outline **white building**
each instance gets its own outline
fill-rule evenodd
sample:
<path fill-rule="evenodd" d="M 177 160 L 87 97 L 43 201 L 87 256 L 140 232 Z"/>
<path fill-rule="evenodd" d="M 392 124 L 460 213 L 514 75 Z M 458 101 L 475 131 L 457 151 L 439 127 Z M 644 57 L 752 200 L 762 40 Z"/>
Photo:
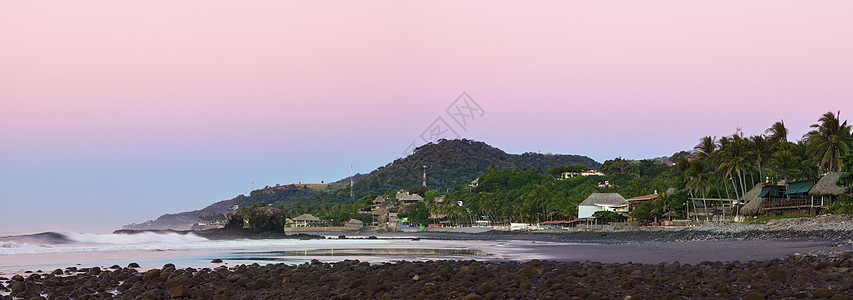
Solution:
<path fill-rule="evenodd" d="M 627 211 L 628 201 L 618 193 L 594 193 L 578 205 L 578 218 L 593 218 L 593 213 L 600 211 L 611 211 L 618 212 Z"/>

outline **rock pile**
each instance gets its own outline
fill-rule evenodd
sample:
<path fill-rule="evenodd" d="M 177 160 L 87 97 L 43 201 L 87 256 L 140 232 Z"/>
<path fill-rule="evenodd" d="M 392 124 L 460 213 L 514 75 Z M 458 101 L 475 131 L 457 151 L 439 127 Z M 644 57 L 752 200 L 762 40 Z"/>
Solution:
<path fill-rule="evenodd" d="M 40 299 L 44 294 L 49 299 L 99 298 L 138 299 L 190 298 L 219 299 L 502 299 L 718 299 L 723 298 L 744 299 L 813 298 L 849 299 L 853 292 L 853 253 L 835 252 L 830 254 L 790 256 L 784 259 L 743 262 L 704 262 L 694 265 L 674 263 L 644 264 L 610 264 L 591 262 L 558 263 L 550 261 L 508 262 L 451 261 L 405 262 L 374 264 L 350 260 L 334 263 L 311 262 L 299 265 L 271 264 L 263 266 L 256 264 L 210 269 L 176 268 L 172 264 L 140 273 L 135 268 L 70 268 L 45 274 L 34 273 L 1 280 L 0 290 L 11 294 L 2 298 Z"/>

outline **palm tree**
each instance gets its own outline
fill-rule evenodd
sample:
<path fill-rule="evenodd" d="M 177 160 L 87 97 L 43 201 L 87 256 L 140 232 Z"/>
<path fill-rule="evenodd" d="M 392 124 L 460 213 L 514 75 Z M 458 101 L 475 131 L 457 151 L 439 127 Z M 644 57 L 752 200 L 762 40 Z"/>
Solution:
<path fill-rule="evenodd" d="M 788 129 L 784 126 L 784 120 L 775 123 L 769 128 L 765 132 L 765 134 L 769 134 L 768 139 L 772 146 L 780 145 L 784 145 L 787 140 Z"/>
<path fill-rule="evenodd" d="M 706 136 L 701 139 L 699 144 L 694 147 L 694 151 L 697 153 L 700 158 L 706 158 L 711 157 L 714 152 L 718 147 L 716 137 Z"/>
<path fill-rule="evenodd" d="M 799 175 L 801 171 L 800 168 L 802 162 L 796 154 L 792 150 L 784 149 L 777 152 L 771 157 L 771 170 L 783 178 L 786 182 L 793 178 L 793 176 Z"/>
<path fill-rule="evenodd" d="M 746 182 L 744 176 L 744 172 L 750 168 L 750 163 L 747 157 L 748 151 L 747 140 L 744 139 L 737 135 L 734 135 L 729 138 L 721 138 L 721 146 L 719 151 L 717 151 L 717 157 L 719 161 L 718 170 L 723 171 L 726 177 L 733 176 L 737 176 L 740 187 L 740 195 L 744 195 Z M 734 188 L 737 192 L 737 187 Z"/>
<path fill-rule="evenodd" d="M 752 157 L 756 160 L 756 167 L 758 168 L 760 181 L 764 179 L 764 164 L 767 159 L 770 155 L 771 149 L 771 145 L 766 138 L 762 135 L 756 135 L 758 136 L 753 136 L 749 139 L 750 143 Z"/>
<path fill-rule="evenodd" d="M 710 189 L 710 180 L 713 175 L 709 162 L 702 160 L 696 160 L 691 162 L 685 173 L 685 179 L 687 182 L 687 187 L 691 194 L 699 193 L 703 199 L 704 210 L 707 222 L 710 220 L 707 212 L 708 208 L 707 203 L 706 196 Z M 691 203 L 694 203 L 694 211 L 696 211 L 695 204 L 691 199 Z"/>
<path fill-rule="evenodd" d="M 787 146 L 800 162 L 799 165 L 800 170 L 797 178 L 801 179 L 814 178 L 818 177 L 820 173 L 819 162 L 819 158 L 815 154 L 815 148 L 811 146 L 805 141 L 801 140 L 796 143 L 788 143 Z"/>
<path fill-rule="evenodd" d="M 815 149 L 820 165 L 822 171 L 841 171 L 841 157 L 849 153 L 853 142 L 853 138 L 851 138 L 851 126 L 847 125 L 847 121 L 840 122 L 840 110 L 836 115 L 831 112 L 826 113 L 818 120 L 819 124 L 814 124 L 810 126 L 813 130 L 806 134 L 805 138 L 810 146 Z"/>

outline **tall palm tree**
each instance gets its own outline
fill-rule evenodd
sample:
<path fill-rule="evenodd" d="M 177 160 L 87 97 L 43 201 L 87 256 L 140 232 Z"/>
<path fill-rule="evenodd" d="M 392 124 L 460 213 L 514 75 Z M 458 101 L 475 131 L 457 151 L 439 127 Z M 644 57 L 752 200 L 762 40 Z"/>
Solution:
<path fill-rule="evenodd" d="M 810 146 L 806 141 L 801 140 L 796 143 L 788 143 L 787 147 L 795 155 L 799 162 L 799 170 L 797 178 L 802 179 L 815 178 L 819 176 L 820 172 L 820 158 L 816 156 L 814 147 Z"/>
<path fill-rule="evenodd" d="M 756 163 L 759 173 L 759 181 L 764 180 L 764 166 L 768 157 L 771 155 L 771 145 L 766 138 L 762 135 L 751 136 L 749 140 L 751 149 L 751 156 L 755 159 Z"/>
<path fill-rule="evenodd" d="M 717 157 L 719 161 L 718 170 L 724 171 L 725 176 L 737 176 L 740 187 L 740 195 L 744 195 L 746 182 L 745 180 L 744 173 L 751 167 L 750 162 L 747 157 L 748 151 L 747 140 L 744 139 L 737 135 L 734 135 L 729 138 L 721 138 L 721 145 L 720 149 L 717 153 Z"/>
<path fill-rule="evenodd" d="M 714 171 L 711 170 L 709 162 L 702 160 L 696 160 L 690 163 L 690 166 L 685 173 L 685 179 L 687 182 L 687 187 L 691 194 L 699 193 L 703 199 L 704 210 L 707 222 L 710 220 L 707 212 L 708 208 L 707 203 L 706 196 L 710 189 L 710 181 Z M 695 204 L 691 199 L 691 203 L 694 203 L 694 211 L 696 211 Z"/>
<path fill-rule="evenodd" d="M 800 169 L 802 162 L 798 156 L 792 151 L 788 149 L 784 149 L 775 153 L 774 153 L 770 160 L 771 168 L 777 175 L 782 176 L 782 180 L 788 181 L 801 173 L 801 169 Z"/>
<path fill-rule="evenodd" d="M 699 144 L 694 147 L 694 152 L 696 152 L 700 158 L 706 158 L 711 157 L 714 152 L 718 147 L 716 137 L 706 136 L 701 139 Z"/>
<path fill-rule="evenodd" d="M 768 138 L 770 143 L 774 146 L 779 145 L 783 145 L 783 143 L 787 141 L 787 137 L 788 131 L 784 124 L 784 120 L 775 123 L 769 128 L 765 132 L 765 134 L 769 134 Z"/>
<path fill-rule="evenodd" d="M 806 134 L 805 138 L 810 146 L 812 146 L 816 152 L 820 165 L 821 170 L 826 171 L 841 171 L 841 157 L 849 153 L 853 144 L 853 138 L 851 138 L 851 126 L 847 125 L 846 119 L 843 123 L 840 120 L 840 110 L 836 115 L 831 112 L 826 113 L 817 121 L 820 123 L 809 126 L 814 129 Z"/>

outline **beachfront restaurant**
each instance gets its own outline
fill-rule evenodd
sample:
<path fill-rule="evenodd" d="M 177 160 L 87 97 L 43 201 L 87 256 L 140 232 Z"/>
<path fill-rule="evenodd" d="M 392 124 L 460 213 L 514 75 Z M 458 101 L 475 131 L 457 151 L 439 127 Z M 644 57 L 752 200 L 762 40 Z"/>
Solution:
<path fill-rule="evenodd" d="M 811 180 L 792 182 L 785 185 L 768 185 L 763 187 L 758 197 L 762 199 L 762 209 L 763 213 L 769 216 L 796 215 L 815 215 L 820 214 L 821 210 L 830 205 L 832 201 L 844 192 L 844 189 L 835 185 L 841 173 L 837 172 L 830 172 L 817 181 Z"/>

